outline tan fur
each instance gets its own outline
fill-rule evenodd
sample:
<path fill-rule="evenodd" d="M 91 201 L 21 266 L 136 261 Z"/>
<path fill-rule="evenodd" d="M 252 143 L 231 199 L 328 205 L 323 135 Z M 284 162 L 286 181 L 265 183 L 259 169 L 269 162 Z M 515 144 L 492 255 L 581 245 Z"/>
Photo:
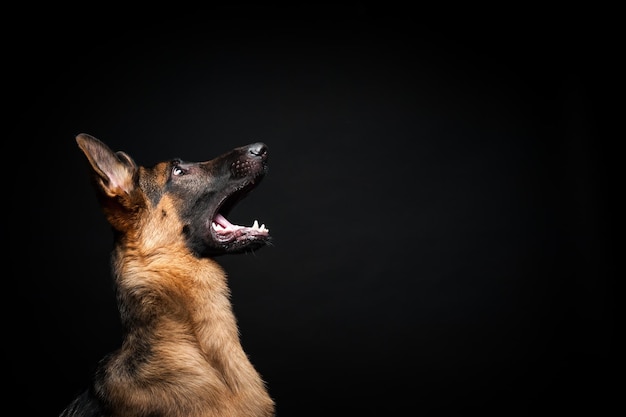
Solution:
<path fill-rule="evenodd" d="M 188 254 L 176 238 L 176 231 L 182 227 L 172 215 L 152 215 L 138 231 L 128 234 L 121 249 L 116 249 L 114 267 L 120 292 L 142 299 L 142 314 L 158 317 L 154 333 L 149 336 L 154 353 L 154 360 L 143 365 L 140 379 L 127 377 L 124 370 L 126 353 L 124 345 L 111 362 L 111 371 L 101 389 L 107 391 L 107 396 L 132 406 L 123 414 L 128 417 L 150 413 L 191 417 L 210 416 L 231 417 L 272 416 L 273 405 L 258 374 L 250 363 L 240 344 L 237 326 L 231 307 L 225 274 L 220 266 L 210 259 L 198 259 Z M 165 198 L 151 213 L 172 213 Z M 184 408 L 188 398 L 195 398 L 193 404 L 198 404 L 198 410 Z M 130 335 L 125 345 L 134 343 L 133 338 L 147 335 Z M 144 411 L 140 414 L 132 413 L 135 409 Z"/>
<path fill-rule="evenodd" d="M 107 182 L 96 178 L 106 198 L 103 207 L 107 219 L 119 233 L 113 253 L 113 269 L 122 321 L 129 325 L 121 348 L 106 360 L 95 386 L 98 397 L 106 399 L 115 411 L 114 417 L 156 416 L 183 417 L 269 417 L 274 416 L 274 405 L 260 376 L 251 364 L 240 343 L 238 328 L 230 301 L 230 295 L 224 271 L 213 259 L 193 256 L 180 238 L 183 225 L 177 215 L 176 202 L 166 194 L 154 207 L 142 189 L 148 187 L 161 187 L 165 180 L 164 167 L 158 165 L 147 174 L 143 167 L 139 169 L 142 186 L 133 188 L 127 171 L 113 164 L 115 181 Z"/>

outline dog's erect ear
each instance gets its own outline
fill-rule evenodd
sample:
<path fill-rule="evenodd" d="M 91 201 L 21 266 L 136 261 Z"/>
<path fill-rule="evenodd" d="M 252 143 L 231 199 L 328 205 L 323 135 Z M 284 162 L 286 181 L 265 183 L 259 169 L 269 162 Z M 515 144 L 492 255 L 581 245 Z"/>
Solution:
<path fill-rule="evenodd" d="M 96 182 L 107 196 L 112 197 L 118 196 L 123 197 L 131 193 L 133 186 L 133 179 L 138 167 L 131 157 L 122 151 L 114 152 L 106 145 L 95 137 L 83 133 L 76 136 L 76 140 L 80 148 L 86 156 L 96 176 Z"/>

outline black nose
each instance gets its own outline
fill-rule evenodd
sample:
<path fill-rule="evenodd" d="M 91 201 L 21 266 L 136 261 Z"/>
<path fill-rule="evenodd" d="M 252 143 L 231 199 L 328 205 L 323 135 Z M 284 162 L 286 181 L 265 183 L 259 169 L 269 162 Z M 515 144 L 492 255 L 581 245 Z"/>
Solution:
<path fill-rule="evenodd" d="M 248 149 L 249 153 L 261 158 L 264 159 L 267 157 L 267 147 L 264 143 L 260 142 L 252 144 L 250 144 Z"/>

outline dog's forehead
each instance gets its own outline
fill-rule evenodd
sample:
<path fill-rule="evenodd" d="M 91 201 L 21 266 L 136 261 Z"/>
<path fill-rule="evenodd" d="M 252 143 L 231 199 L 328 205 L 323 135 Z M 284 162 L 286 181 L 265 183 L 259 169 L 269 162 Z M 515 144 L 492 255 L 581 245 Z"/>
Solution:
<path fill-rule="evenodd" d="M 159 162 L 151 166 L 144 166 L 140 167 L 140 174 L 148 181 L 163 185 L 168 181 L 170 174 L 171 168 L 176 160 L 168 161 Z"/>
<path fill-rule="evenodd" d="M 154 203 L 159 200 L 166 185 L 169 180 L 171 171 L 174 161 L 163 161 L 151 166 L 140 166 L 138 173 L 139 177 L 138 179 L 141 188 L 148 198 Z"/>

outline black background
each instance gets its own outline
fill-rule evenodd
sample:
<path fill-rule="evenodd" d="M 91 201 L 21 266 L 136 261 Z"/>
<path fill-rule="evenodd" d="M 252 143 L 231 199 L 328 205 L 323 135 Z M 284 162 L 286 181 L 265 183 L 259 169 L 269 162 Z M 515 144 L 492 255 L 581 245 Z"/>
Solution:
<path fill-rule="evenodd" d="M 4 294 L 10 382 L 20 393 L 22 414 L 55 416 L 86 385 L 99 358 L 120 345 L 120 331 L 108 265 L 112 238 L 88 181 L 84 159 L 73 138 L 87 132 L 145 165 L 176 157 L 198 162 L 251 142 L 264 141 L 270 150 L 270 171 L 263 183 L 229 215 L 232 222 L 250 224 L 255 218 L 270 227 L 274 244 L 253 254 L 219 258 L 227 272 L 244 348 L 267 383 L 280 417 L 359 414 L 410 415 L 478 411 L 509 415 L 543 411 L 601 411 L 615 402 L 615 304 L 612 193 L 611 139 L 604 130 L 604 103 L 613 53 L 607 46 L 614 32 L 604 13 L 536 10 L 468 10 L 382 9 L 371 6 L 337 7 L 211 7 L 178 15 L 165 10 L 133 12 L 95 7 L 91 10 L 35 10 L 12 16 L 16 29 L 5 30 L 5 103 L 8 133 L 5 139 L 5 253 L 11 266 L 6 280 L 17 288 Z"/>

